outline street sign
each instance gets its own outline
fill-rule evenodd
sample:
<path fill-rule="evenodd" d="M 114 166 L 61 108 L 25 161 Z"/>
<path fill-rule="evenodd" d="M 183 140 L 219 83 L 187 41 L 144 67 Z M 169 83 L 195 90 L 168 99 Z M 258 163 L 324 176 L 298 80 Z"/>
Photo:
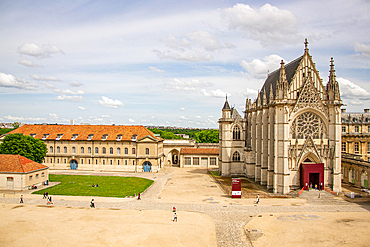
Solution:
<path fill-rule="evenodd" d="M 233 178 L 232 181 L 232 198 L 241 198 L 241 179 Z"/>

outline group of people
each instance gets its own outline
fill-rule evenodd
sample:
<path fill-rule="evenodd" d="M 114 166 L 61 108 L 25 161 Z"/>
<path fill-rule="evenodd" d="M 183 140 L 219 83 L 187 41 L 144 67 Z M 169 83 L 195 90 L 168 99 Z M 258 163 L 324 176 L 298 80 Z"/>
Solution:
<path fill-rule="evenodd" d="M 99 185 L 97 183 L 96 185 L 94 184 L 93 183 L 92 187 L 99 187 Z"/>
<path fill-rule="evenodd" d="M 320 190 L 320 191 L 324 189 L 323 184 L 321 181 L 320 185 L 316 184 L 314 186 L 315 191 L 316 190 Z M 314 184 L 310 183 L 310 189 L 313 189 L 313 185 Z"/>
<path fill-rule="evenodd" d="M 53 204 L 52 202 L 52 198 L 53 197 L 49 196 L 48 192 L 44 192 L 43 197 L 43 199 L 47 199 L 47 203 L 48 205 Z"/>

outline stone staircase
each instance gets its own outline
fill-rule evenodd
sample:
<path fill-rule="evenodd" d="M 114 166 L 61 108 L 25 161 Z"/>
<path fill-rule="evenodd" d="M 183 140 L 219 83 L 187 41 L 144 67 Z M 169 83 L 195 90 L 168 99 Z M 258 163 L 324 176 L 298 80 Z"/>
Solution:
<path fill-rule="evenodd" d="M 305 199 L 306 199 L 308 204 L 323 205 L 350 205 L 350 203 L 344 200 L 343 200 L 339 197 L 337 197 L 326 191 L 322 190 L 322 191 L 312 189 L 310 190 L 304 190 L 302 194 L 298 198 Z"/>

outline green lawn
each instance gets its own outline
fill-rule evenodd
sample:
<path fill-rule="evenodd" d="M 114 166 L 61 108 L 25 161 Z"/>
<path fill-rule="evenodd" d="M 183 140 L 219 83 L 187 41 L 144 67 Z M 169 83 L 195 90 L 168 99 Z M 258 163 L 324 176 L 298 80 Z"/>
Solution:
<path fill-rule="evenodd" d="M 62 182 L 55 186 L 34 192 L 32 194 L 42 194 L 47 191 L 51 195 L 85 196 L 119 197 L 133 196 L 135 194 L 141 193 L 150 186 L 154 182 L 151 180 L 142 178 L 134 177 L 103 176 L 95 176 L 73 175 L 59 175 L 49 174 L 49 182 Z M 92 187 L 93 184 L 97 185 L 98 183 L 99 187 Z"/>

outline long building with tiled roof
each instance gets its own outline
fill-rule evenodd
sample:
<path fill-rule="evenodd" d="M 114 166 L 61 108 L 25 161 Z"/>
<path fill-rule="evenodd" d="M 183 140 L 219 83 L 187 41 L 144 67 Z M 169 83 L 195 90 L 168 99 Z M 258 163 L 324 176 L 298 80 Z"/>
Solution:
<path fill-rule="evenodd" d="M 180 167 L 188 167 L 207 168 L 214 169 L 218 168 L 218 162 L 219 148 L 202 148 L 192 147 L 194 148 L 184 147 L 186 148 L 181 148 L 180 153 Z"/>
<path fill-rule="evenodd" d="M 5 190 L 21 190 L 25 189 L 30 186 L 40 184 L 48 180 L 48 166 L 35 162 L 31 160 L 20 155 L 0 154 L 0 189 Z"/>
<path fill-rule="evenodd" d="M 143 126 L 127 126 L 105 125 L 25 125 L 8 133 L 10 134 L 19 133 L 39 139 L 45 142 L 47 146 L 48 152 L 43 163 L 53 169 L 71 169 L 103 171 L 157 172 L 163 165 L 163 139 L 154 135 L 152 132 Z"/>

